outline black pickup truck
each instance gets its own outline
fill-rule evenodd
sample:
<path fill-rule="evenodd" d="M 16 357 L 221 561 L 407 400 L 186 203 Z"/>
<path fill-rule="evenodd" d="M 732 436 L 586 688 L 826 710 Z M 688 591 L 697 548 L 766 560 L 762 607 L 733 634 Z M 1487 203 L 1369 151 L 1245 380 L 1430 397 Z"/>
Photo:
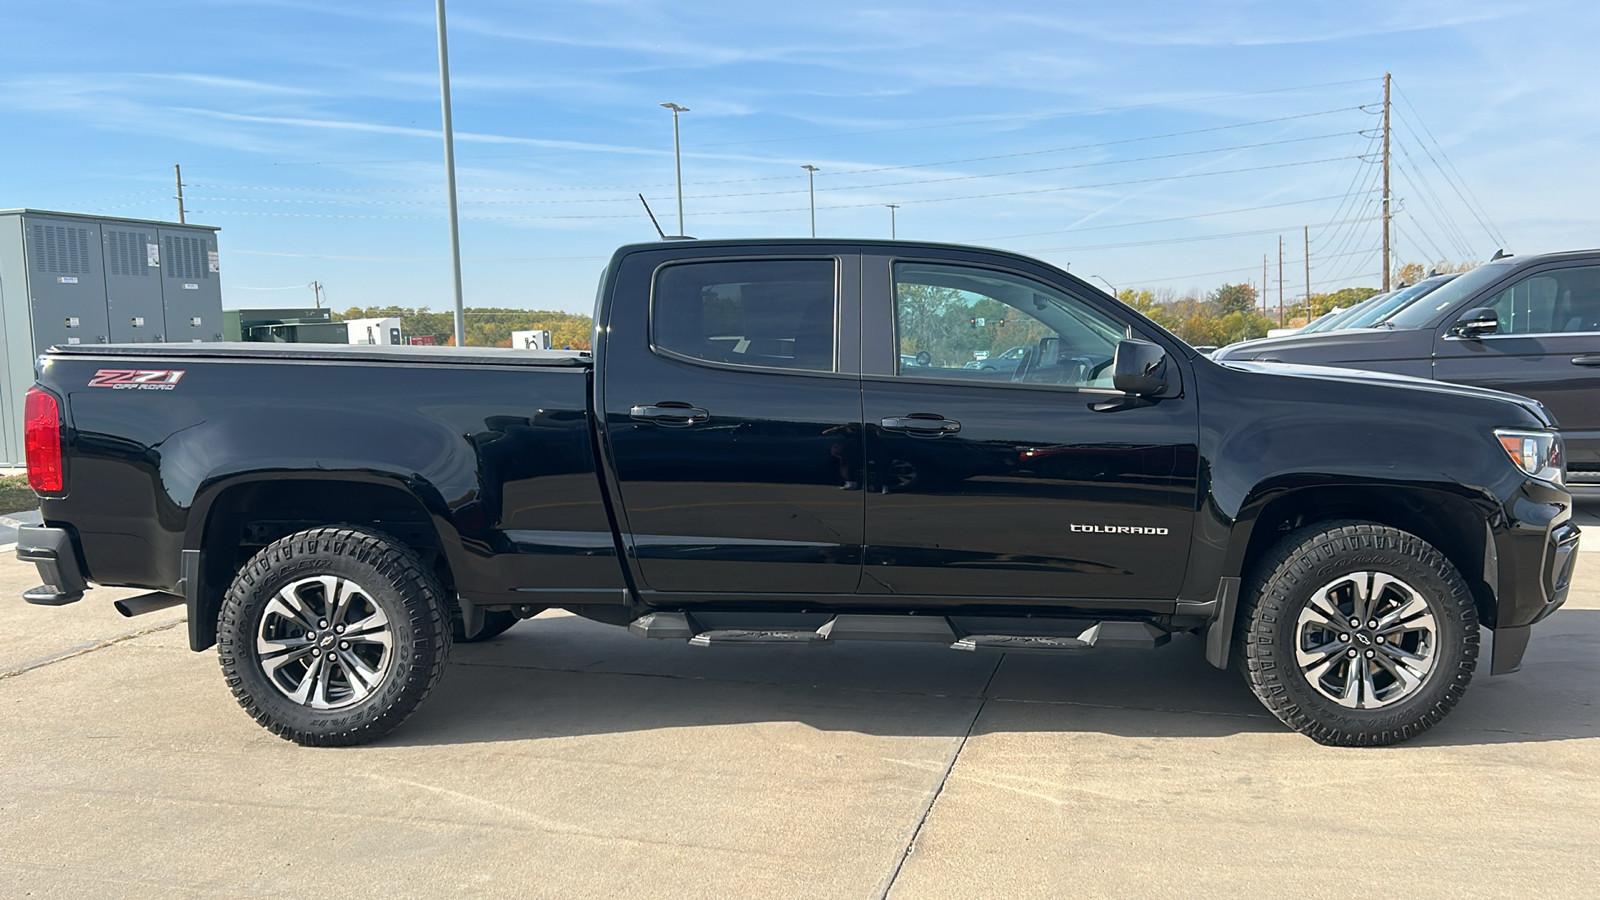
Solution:
<path fill-rule="evenodd" d="M 997 251 L 910 242 L 754 240 L 661 243 L 620 248 L 600 280 L 592 354 L 505 350 L 209 344 L 57 347 L 43 356 L 26 405 L 26 448 L 45 524 L 21 530 L 17 556 L 36 563 L 45 582 L 25 597 L 43 605 L 78 601 L 91 582 L 153 591 L 120 604 L 127 614 L 186 603 L 191 647 L 217 646 L 225 678 L 244 709 L 272 732 L 305 744 L 354 744 L 387 733 L 417 707 L 443 673 L 452 641 L 485 639 L 549 607 L 693 645 L 827 645 L 839 640 L 932 641 L 971 653 L 1157 649 L 1179 632 L 1201 634 L 1211 664 L 1238 667 L 1264 704 L 1287 725 L 1327 744 L 1389 744 L 1439 723 L 1462 695 L 1478 663 L 1480 624 L 1492 629 L 1491 672 L 1515 671 L 1534 625 L 1564 602 L 1577 546 L 1559 433 L 1539 403 L 1513 395 L 1392 375 L 1256 363 L 1218 364 L 1084 282 L 1036 260 Z M 1029 348 L 1013 368 L 980 364 L 1017 346 Z"/>

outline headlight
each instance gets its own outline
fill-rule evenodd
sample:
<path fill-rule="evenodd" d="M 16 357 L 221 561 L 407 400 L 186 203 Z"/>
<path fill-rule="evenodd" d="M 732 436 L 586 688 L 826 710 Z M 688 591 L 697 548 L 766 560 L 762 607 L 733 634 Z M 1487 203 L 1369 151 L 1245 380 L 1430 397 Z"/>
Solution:
<path fill-rule="evenodd" d="M 1565 465 L 1559 436 L 1551 432 L 1508 429 L 1496 429 L 1495 434 L 1499 442 L 1516 466 L 1529 475 L 1559 484 L 1564 484 Z"/>

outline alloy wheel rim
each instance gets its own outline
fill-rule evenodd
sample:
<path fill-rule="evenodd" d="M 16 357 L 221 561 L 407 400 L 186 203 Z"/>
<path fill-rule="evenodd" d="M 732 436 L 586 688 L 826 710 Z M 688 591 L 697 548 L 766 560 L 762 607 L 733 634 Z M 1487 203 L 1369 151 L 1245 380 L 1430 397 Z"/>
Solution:
<path fill-rule="evenodd" d="M 1438 628 L 1435 616 L 1422 594 L 1401 579 L 1383 572 L 1365 571 L 1342 576 L 1314 591 L 1298 617 L 1295 629 L 1295 660 L 1312 688 L 1344 708 L 1377 710 L 1414 696 L 1428 680 L 1437 662 Z"/>
<path fill-rule="evenodd" d="M 330 574 L 299 579 L 280 589 L 265 606 L 256 637 L 256 653 L 266 679 L 289 700 L 309 708 L 326 710 L 352 706 L 368 698 L 385 679 L 393 653 L 393 629 L 388 617 L 367 591 L 353 581 Z"/>

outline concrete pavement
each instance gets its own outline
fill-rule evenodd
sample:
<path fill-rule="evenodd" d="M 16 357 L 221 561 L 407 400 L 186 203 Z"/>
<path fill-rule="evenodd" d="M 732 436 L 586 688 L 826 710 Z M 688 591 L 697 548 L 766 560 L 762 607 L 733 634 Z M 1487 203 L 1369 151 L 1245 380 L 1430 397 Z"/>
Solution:
<path fill-rule="evenodd" d="M 1158 651 L 1063 657 L 963 654 L 932 646 L 857 643 L 821 648 L 700 648 L 650 641 L 564 614 L 549 613 L 485 644 L 458 647 L 442 686 L 404 727 L 375 746 L 304 750 L 259 730 L 229 697 L 212 653 L 190 654 L 178 609 L 126 621 L 110 610 L 108 589 L 64 609 L 29 608 L 17 598 L 34 582 L 30 566 L 0 560 L 0 836 L 0 896 L 232 897 L 301 894 L 401 897 L 970 897 L 1326 895 L 1377 892 L 1403 897 L 1596 896 L 1600 878 L 1600 568 L 1581 563 L 1570 605 L 1538 628 L 1521 674 L 1476 679 L 1463 704 L 1440 728 L 1401 748 L 1325 749 L 1279 726 L 1234 675 L 1205 665 L 1198 639 L 1183 638 Z"/>

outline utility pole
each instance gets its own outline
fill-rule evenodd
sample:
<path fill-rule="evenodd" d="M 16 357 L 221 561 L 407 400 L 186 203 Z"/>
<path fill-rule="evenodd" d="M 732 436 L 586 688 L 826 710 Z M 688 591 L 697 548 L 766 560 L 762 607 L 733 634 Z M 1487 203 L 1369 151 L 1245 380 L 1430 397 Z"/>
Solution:
<path fill-rule="evenodd" d="M 443 129 L 447 186 L 447 201 L 454 297 L 454 338 L 456 347 L 464 347 L 464 315 L 457 199 L 448 57 L 445 0 L 436 0 L 436 6 Z"/>
<path fill-rule="evenodd" d="M 818 167 L 810 164 L 806 164 L 801 167 L 808 171 L 808 187 L 810 198 L 810 211 L 811 237 L 816 238 L 815 215 L 816 208 L 815 204 L 814 177 L 816 171 L 818 171 Z"/>
<path fill-rule="evenodd" d="M 1280 234 L 1279 244 L 1278 265 L 1278 272 L 1279 328 L 1283 327 L 1284 321 L 1284 288 L 1283 265 L 1284 261 L 1283 252 L 1283 239 Z"/>
<path fill-rule="evenodd" d="M 891 213 L 891 239 L 896 239 L 896 211 L 900 206 L 896 204 L 885 204 Z"/>
<path fill-rule="evenodd" d="M 1268 262 L 1267 257 L 1264 253 L 1262 265 L 1262 278 L 1260 282 L 1259 298 L 1260 302 L 1260 311 L 1262 315 L 1266 314 L 1268 299 L 1268 284 L 1267 280 L 1268 272 Z"/>
<path fill-rule="evenodd" d="M 1305 272 L 1305 304 L 1308 323 L 1310 319 L 1311 279 L 1311 267 L 1309 245 L 1309 226 L 1303 226 L 1304 230 Z"/>
<path fill-rule="evenodd" d="M 313 288 L 314 296 L 314 304 L 316 308 L 321 309 L 321 297 L 322 287 L 319 281 L 313 281 L 310 286 Z"/>
<path fill-rule="evenodd" d="M 679 114 L 690 110 L 673 102 L 665 102 L 658 105 L 671 110 L 673 117 L 674 154 L 677 190 L 677 207 L 679 227 L 677 236 L 682 237 L 686 234 L 684 223 L 683 200 L 679 127 Z"/>
<path fill-rule="evenodd" d="M 1391 200 L 1390 177 L 1391 153 L 1391 74 L 1386 72 L 1384 77 L 1382 161 L 1382 288 L 1386 293 L 1391 289 L 1390 260 L 1390 232 Z"/>
<path fill-rule="evenodd" d="M 186 224 L 186 214 L 184 205 L 183 190 L 184 185 L 181 179 L 181 166 L 175 163 L 176 198 L 178 205 L 178 216 L 180 224 Z"/>

